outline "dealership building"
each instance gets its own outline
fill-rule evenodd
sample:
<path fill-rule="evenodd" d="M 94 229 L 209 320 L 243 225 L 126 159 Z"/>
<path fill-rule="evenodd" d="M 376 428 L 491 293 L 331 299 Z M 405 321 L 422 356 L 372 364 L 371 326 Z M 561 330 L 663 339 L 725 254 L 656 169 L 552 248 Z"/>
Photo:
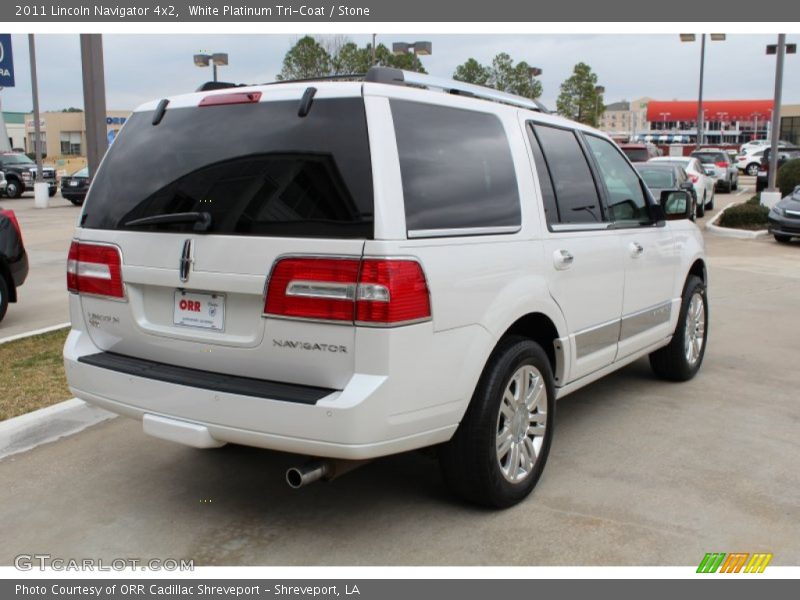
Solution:
<path fill-rule="evenodd" d="M 627 140 L 658 143 L 697 143 L 697 101 L 664 101 L 647 98 L 641 98 L 630 102 L 622 101 L 607 105 L 599 124 L 601 129 L 616 138 L 623 138 Z M 708 100 L 703 102 L 704 120 L 704 136 L 707 144 L 738 145 L 754 139 L 767 139 L 770 134 L 772 114 L 774 104 L 772 100 Z M 800 145 L 800 105 L 781 105 L 780 139 Z"/>
<path fill-rule="evenodd" d="M 41 141 L 42 153 L 49 159 L 81 157 L 86 156 L 86 132 L 84 116 L 84 112 L 41 112 L 40 117 Z M 21 146 L 18 139 L 14 139 L 14 147 L 18 147 L 29 153 L 35 152 L 35 144 L 36 138 L 33 114 L 27 113 L 24 120 L 24 135 Z M 130 115 L 132 111 L 106 111 L 106 124 L 109 140 L 111 142 Z"/>

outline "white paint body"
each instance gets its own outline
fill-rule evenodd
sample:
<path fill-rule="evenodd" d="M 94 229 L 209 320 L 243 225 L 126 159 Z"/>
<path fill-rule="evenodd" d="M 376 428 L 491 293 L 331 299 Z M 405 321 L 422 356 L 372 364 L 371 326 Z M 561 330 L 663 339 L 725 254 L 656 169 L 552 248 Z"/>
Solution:
<path fill-rule="evenodd" d="M 596 132 L 558 117 L 493 102 L 394 85 L 319 82 L 316 98 L 364 95 L 370 143 L 375 203 L 375 240 L 208 236 L 196 238 L 192 286 L 199 290 L 214 290 L 226 293 L 226 330 L 221 332 L 175 327 L 172 321 L 179 257 L 185 236 L 149 232 L 76 229 L 75 239 L 115 244 L 121 248 L 127 298 L 124 302 L 70 294 L 72 329 L 63 352 L 69 384 L 76 396 L 117 413 L 144 420 L 148 433 L 190 445 L 209 447 L 229 442 L 316 456 L 363 459 L 429 446 L 449 440 L 458 427 L 493 348 L 512 324 L 532 312 L 547 316 L 558 332 L 559 397 L 668 343 L 676 326 L 682 289 L 691 266 L 705 255 L 700 231 L 689 221 L 673 221 L 649 228 L 556 233 L 549 231 L 524 123 L 531 120 Z M 399 98 L 490 113 L 500 118 L 509 140 L 521 198 L 521 227 L 518 232 L 494 235 L 409 239 L 406 228 L 401 173 L 388 98 Z M 421 263 L 430 289 L 432 320 L 402 327 L 378 328 L 263 318 L 266 277 L 277 256 L 291 253 L 365 256 L 412 257 Z M 252 397 L 172 384 L 86 365 L 78 358 L 104 351 L 212 372 L 330 388 L 336 390 L 312 405 Z M 579 358 L 575 339 L 594 327 L 660 306 L 670 313 L 656 326 Z M 347 353 L 293 352 L 272 344 L 278 338 L 308 340 L 348 347 Z M 301 97 L 305 83 L 252 88 L 263 92 L 261 102 Z M 170 99 L 169 108 L 197 105 L 200 98 L 224 91 L 184 95 Z M 574 264 L 559 271 L 552 255 L 561 248 L 573 253 Z M 633 258 L 629 246 L 636 241 L 645 251 Z M 154 102 L 138 110 L 154 110 Z"/>

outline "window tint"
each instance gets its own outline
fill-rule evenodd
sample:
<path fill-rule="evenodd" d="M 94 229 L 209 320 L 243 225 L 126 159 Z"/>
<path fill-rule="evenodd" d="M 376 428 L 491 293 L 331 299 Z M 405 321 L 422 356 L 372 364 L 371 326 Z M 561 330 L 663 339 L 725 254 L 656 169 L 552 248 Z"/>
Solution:
<path fill-rule="evenodd" d="M 559 223 L 592 223 L 604 221 L 599 198 L 592 174 L 582 149 L 574 133 L 569 130 L 537 124 L 533 127 L 541 145 L 555 192 Z"/>
<path fill-rule="evenodd" d="M 373 202 L 370 157 L 363 100 L 359 98 L 317 99 L 304 119 L 297 116 L 297 101 L 268 102 L 251 104 L 168 109 L 159 125 L 152 125 L 152 112 L 134 113 L 112 145 L 95 179 L 84 210 L 84 227 L 107 229 L 131 228 L 175 232 L 193 232 L 194 222 L 151 225 L 127 225 L 132 220 L 160 215 L 185 212 L 205 212 L 211 216 L 210 234 L 310 237 L 373 237 Z"/>
<path fill-rule="evenodd" d="M 728 157 L 724 153 L 714 152 L 695 152 L 691 154 L 703 163 L 728 162 Z"/>
<path fill-rule="evenodd" d="M 623 151 L 628 157 L 631 162 L 646 162 L 650 157 L 649 152 L 644 148 L 623 148 Z"/>
<path fill-rule="evenodd" d="M 495 115 L 405 101 L 390 100 L 400 161 L 407 227 L 409 231 L 420 230 L 510 226 L 518 227 L 521 222 L 518 188 L 510 150 L 502 124 Z"/>
<path fill-rule="evenodd" d="M 557 223 L 559 220 L 555 194 L 549 171 L 541 147 L 533 130 L 533 125 L 531 123 L 528 131 L 534 158 L 534 162 L 538 177 L 546 218 L 547 224 Z"/>
<path fill-rule="evenodd" d="M 594 156 L 608 195 L 608 207 L 611 219 L 616 222 L 628 222 L 649 223 L 651 219 L 645 195 L 640 181 L 635 171 L 624 158 L 613 143 L 601 138 L 591 135 L 587 135 L 586 140 L 589 147 Z"/>
<path fill-rule="evenodd" d="M 653 189 L 665 189 L 675 186 L 674 173 L 671 169 L 639 169 L 639 173 L 640 173 L 647 186 Z"/>

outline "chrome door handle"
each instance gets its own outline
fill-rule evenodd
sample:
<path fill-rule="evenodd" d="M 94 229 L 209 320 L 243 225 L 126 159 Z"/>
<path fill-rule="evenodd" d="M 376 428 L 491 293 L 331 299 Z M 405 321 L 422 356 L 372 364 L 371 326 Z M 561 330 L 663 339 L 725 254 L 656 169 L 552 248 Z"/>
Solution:
<path fill-rule="evenodd" d="M 562 250 L 556 250 L 553 255 L 555 267 L 558 270 L 564 270 L 569 268 L 574 261 L 574 257 L 569 251 L 561 249 Z"/>
<path fill-rule="evenodd" d="M 633 258 L 637 258 L 643 254 L 644 250 L 643 246 L 637 242 L 631 242 L 629 246 L 630 253 Z"/>

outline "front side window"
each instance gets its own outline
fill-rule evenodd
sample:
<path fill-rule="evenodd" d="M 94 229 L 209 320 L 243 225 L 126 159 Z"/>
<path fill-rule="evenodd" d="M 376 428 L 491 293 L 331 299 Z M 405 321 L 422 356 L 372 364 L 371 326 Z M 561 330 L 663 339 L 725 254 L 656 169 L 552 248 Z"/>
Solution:
<path fill-rule="evenodd" d="M 400 100 L 390 100 L 400 162 L 407 230 L 422 235 L 425 230 L 452 230 L 478 228 L 519 228 L 521 220 L 518 186 L 510 149 L 502 123 L 496 116 L 491 114 Z"/>
<path fill-rule="evenodd" d="M 556 201 L 557 215 L 548 214 L 549 223 L 576 224 L 599 223 L 605 220 L 601 207 L 598 192 L 586 157 L 574 132 L 570 130 L 546 125 L 536 124 L 533 128 L 544 156 Z"/>
<path fill-rule="evenodd" d="M 614 144 L 604 139 L 591 135 L 586 135 L 586 141 L 595 159 L 608 195 L 608 208 L 612 220 L 616 222 L 647 223 L 651 222 L 647 201 L 639 178 L 634 170 L 623 157 Z"/>

